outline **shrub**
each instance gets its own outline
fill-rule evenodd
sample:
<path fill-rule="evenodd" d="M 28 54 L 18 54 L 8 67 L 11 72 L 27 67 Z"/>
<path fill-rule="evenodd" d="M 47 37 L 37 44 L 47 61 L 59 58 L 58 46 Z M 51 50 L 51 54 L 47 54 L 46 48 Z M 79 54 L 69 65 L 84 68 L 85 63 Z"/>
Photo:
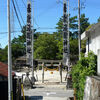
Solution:
<path fill-rule="evenodd" d="M 83 53 L 81 56 L 81 59 L 79 60 L 75 66 L 73 66 L 72 70 L 71 74 L 72 73 L 73 88 L 77 89 L 76 90 L 76 93 L 75 93 L 77 100 L 83 100 L 84 90 L 86 78 L 86 76 L 89 76 L 96 75 L 97 65 L 97 59 L 96 54 L 95 56 L 93 52 L 90 52 L 87 57 L 84 57 Z"/>

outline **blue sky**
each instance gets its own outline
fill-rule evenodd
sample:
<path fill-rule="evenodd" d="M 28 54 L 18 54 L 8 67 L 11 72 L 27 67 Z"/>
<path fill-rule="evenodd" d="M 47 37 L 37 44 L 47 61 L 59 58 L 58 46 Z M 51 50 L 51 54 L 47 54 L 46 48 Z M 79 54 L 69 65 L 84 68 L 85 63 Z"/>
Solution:
<path fill-rule="evenodd" d="M 34 28 L 39 28 L 37 27 L 46 28 L 54 28 L 56 27 L 56 23 L 60 20 L 59 19 L 63 14 L 63 7 L 62 3 L 59 2 L 59 0 L 34 0 L 34 17 L 35 21 L 34 24 Z M 98 18 L 100 15 L 100 5 L 99 7 L 100 3 L 100 0 L 80 0 L 81 2 L 85 2 L 85 9 L 83 9 L 82 8 L 81 13 L 85 13 L 87 18 L 89 18 L 89 21 L 92 25 L 92 23 L 96 23 Z M 7 32 L 7 0 L 0 0 L 0 43 L 2 48 L 4 48 L 7 44 L 7 33 L 1 33 L 3 32 Z M 21 14 L 23 18 L 25 25 L 26 23 L 26 9 L 25 4 L 26 5 L 27 1 L 28 0 L 21 0 L 16 0 L 20 9 Z M 70 12 L 71 16 L 77 15 L 78 13 L 78 11 L 73 9 L 78 6 L 78 0 L 69 0 L 70 2 Z M 15 12 L 14 13 L 14 17 L 10 17 L 12 18 L 10 19 L 15 21 L 13 22 L 15 23 L 11 22 L 11 26 L 14 31 L 20 31 L 21 29 L 19 25 L 16 17 Z M 48 32 L 52 33 L 52 32 L 57 30 L 53 29 L 39 29 L 36 31 L 43 32 Z M 15 37 L 19 37 L 17 36 L 21 34 L 20 32 L 15 32 L 17 33 L 12 33 L 12 40 Z M 22 26 L 24 25 L 21 19 L 21 16 L 20 19 Z M 61 2 L 64 0 L 60 0 Z M 23 1 L 24 1 L 25 5 L 23 3 Z M 11 14 L 11 16 L 12 16 L 12 12 Z M 12 8 L 12 3 L 11 6 Z M 12 11 L 12 9 L 10 10 Z M 19 13 L 18 14 L 19 16 Z"/>

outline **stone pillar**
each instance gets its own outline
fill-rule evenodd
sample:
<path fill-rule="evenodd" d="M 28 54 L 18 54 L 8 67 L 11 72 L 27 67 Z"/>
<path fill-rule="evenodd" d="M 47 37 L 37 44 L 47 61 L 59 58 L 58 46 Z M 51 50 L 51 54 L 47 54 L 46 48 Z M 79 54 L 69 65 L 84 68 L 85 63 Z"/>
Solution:
<path fill-rule="evenodd" d="M 97 56 L 97 75 L 99 75 L 100 77 L 100 49 L 98 49 Z"/>
<path fill-rule="evenodd" d="M 42 64 L 42 83 L 44 83 L 44 61 Z"/>
<path fill-rule="evenodd" d="M 62 63 L 60 61 L 59 66 L 60 77 L 60 81 L 62 84 Z"/>

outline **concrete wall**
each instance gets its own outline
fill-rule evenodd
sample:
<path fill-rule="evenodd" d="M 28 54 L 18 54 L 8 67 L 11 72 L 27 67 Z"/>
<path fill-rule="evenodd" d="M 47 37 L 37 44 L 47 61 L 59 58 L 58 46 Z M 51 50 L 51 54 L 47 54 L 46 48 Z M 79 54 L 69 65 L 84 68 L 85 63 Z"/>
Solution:
<path fill-rule="evenodd" d="M 94 76 L 96 77 L 87 77 L 86 82 L 84 94 L 84 96 L 83 100 L 100 100 L 100 77 Z"/>
<path fill-rule="evenodd" d="M 100 49 L 98 49 L 97 60 L 97 75 L 100 76 Z"/>
<path fill-rule="evenodd" d="M 97 56 L 97 52 L 99 48 L 100 50 L 100 28 L 97 28 L 95 29 L 89 33 L 88 38 L 89 36 L 89 51 L 93 51 Z M 86 45 L 86 55 L 88 52 L 88 42 Z M 87 39 L 87 41 L 88 41 L 88 40 Z"/>

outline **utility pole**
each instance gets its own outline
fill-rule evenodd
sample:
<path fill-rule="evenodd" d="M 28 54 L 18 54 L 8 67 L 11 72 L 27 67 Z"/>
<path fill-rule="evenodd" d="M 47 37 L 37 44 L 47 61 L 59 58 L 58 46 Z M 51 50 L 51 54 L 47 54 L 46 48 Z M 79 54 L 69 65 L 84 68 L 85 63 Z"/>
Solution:
<path fill-rule="evenodd" d="M 70 33 L 69 29 L 70 25 L 69 27 L 70 22 L 69 17 L 70 17 L 69 8 L 69 0 L 68 1 L 68 36 L 67 40 L 68 38 L 67 42 L 68 41 L 67 45 L 68 51 L 68 72 L 70 69 L 70 40 L 69 42 L 70 37 Z"/>
<path fill-rule="evenodd" d="M 68 66 L 67 79 L 67 83 L 66 87 L 67 89 L 70 88 L 71 80 L 71 76 L 70 72 L 71 72 L 70 59 L 70 43 L 69 38 L 70 40 L 69 36 L 70 38 L 70 30 L 69 32 L 70 23 L 69 16 L 70 18 L 69 7 L 69 0 L 67 0 L 68 12 L 68 16 L 67 21 L 68 19 L 67 23 L 68 21 L 67 26 L 68 27 L 67 30 L 68 34 L 67 39 L 67 44 L 68 54 L 67 63 L 68 61 Z"/>
<path fill-rule="evenodd" d="M 12 7 L 12 12 L 10 13 L 12 13 L 10 18 L 11 22 L 11 34 L 12 32 L 14 36 L 14 16 L 13 5 Z"/>
<path fill-rule="evenodd" d="M 79 59 L 80 61 L 81 53 L 81 35 L 80 31 L 81 33 L 80 28 L 80 0 L 78 0 L 78 37 L 79 49 Z"/>
<path fill-rule="evenodd" d="M 34 0 L 33 1 L 33 24 L 32 37 L 32 78 L 33 84 L 35 84 L 35 80 L 33 79 L 35 79 L 34 76 L 34 45 L 33 47 L 34 43 Z"/>
<path fill-rule="evenodd" d="M 12 98 L 12 68 L 11 55 L 11 36 L 10 23 L 10 0 L 7 0 L 7 13 L 8 27 L 8 100 L 11 100 Z"/>

